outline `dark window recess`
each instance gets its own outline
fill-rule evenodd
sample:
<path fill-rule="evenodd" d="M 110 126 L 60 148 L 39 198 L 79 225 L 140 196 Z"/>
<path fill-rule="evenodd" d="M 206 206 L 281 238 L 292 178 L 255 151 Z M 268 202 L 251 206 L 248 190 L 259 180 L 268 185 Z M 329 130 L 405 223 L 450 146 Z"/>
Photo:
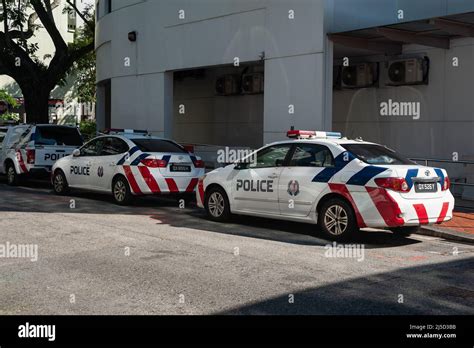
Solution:
<path fill-rule="evenodd" d="M 54 126 L 50 126 L 42 127 L 40 126 L 36 128 L 34 139 L 35 141 L 35 145 L 45 145 L 74 146 L 78 147 L 82 145 L 83 141 L 81 136 L 77 129 L 69 127 Z"/>
<path fill-rule="evenodd" d="M 111 12 L 112 10 L 112 0 L 106 0 L 105 7 L 105 14 L 107 14 Z"/>
<path fill-rule="evenodd" d="M 406 165 L 417 164 L 409 160 L 398 154 L 392 150 L 383 146 L 378 145 L 366 144 L 342 144 L 343 147 L 359 159 L 366 163 L 374 165 Z"/>
<path fill-rule="evenodd" d="M 131 139 L 139 148 L 143 152 L 155 152 L 178 153 L 188 153 L 183 147 L 173 142 L 168 140 L 154 139 Z"/>

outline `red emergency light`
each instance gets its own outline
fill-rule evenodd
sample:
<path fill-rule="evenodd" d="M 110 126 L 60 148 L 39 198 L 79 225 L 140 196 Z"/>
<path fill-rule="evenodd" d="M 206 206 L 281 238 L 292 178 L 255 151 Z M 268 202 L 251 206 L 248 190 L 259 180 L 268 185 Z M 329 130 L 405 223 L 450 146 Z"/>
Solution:
<path fill-rule="evenodd" d="M 290 138 L 304 139 L 311 138 L 333 138 L 338 139 L 342 138 L 342 134 L 338 132 L 313 131 L 305 130 L 289 130 L 287 133 L 287 137 Z"/>

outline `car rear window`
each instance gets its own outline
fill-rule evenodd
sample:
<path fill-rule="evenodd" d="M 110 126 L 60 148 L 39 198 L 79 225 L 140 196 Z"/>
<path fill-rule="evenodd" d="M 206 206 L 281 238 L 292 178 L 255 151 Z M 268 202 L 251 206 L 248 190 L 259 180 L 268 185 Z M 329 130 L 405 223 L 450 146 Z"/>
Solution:
<path fill-rule="evenodd" d="M 83 140 L 79 132 L 76 128 L 69 127 L 53 126 L 47 127 L 37 127 L 35 133 L 34 139 L 35 141 L 35 145 L 43 145 L 74 146 L 78 147 L 83 145 Z"/>
<path fill-rule="evenodd" d="M 372 144 L 341 144 L 345 149 L 364 162 L 369 164 L 378 165 L 405 165 L 416 164 L 393 151 L 383 146 Z"/>
<path fill-rule="evenodd" d="M 150 152 L 183 153 L 187 153 L 187 151 L 181 146 L 171 141 L 162 139 L 131 139 L 133 143 L 135 143 L 142 152 Z"/>

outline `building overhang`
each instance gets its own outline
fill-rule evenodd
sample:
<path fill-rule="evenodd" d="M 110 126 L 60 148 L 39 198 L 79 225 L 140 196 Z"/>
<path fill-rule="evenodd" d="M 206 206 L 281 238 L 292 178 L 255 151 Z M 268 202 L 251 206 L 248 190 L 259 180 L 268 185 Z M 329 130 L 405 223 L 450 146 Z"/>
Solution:
<path fill-rule="evenodd" d="M 414 44 L 444 49 L 449 49 L 451 40 L 463 37 L 474 37 L 474 12 L 466 13 L 402 23 L 357 30 L 339 33 L 332 33 L 328 34 L 329 39 L 335 44 L 335 57 L 338 58 L 345 56 L 344 52 L 349 48 L 361 55 L 366 54 L 379 54 L 394 55 L 401 54 L 403 45 L 410 44 Z"/>

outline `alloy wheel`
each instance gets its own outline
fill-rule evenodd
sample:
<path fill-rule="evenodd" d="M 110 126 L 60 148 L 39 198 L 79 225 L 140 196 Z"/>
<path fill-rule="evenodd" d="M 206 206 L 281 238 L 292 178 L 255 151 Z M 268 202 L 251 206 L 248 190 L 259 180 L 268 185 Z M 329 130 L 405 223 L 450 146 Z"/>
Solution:
<path fill-rule="evenodd" d="M 120 180 L 119 180 L 115 183 L 114 188 L 114 194 L 115 198 L 118 202 L 122 202 L 125 200 L 126 194 L 126 188 L 124 183 Z"/>
<path fill-rule="evenodd" d="M 220 217 L 223 213 L 225 209 L 225 201 L 223 196 L 218 192 L 213 192 L 209 198 L 208 203 L 209 212 L 210 212 L 212 216 L 216 217 Z"/>
<path fill-rule="evenodd" d="M 328 231 L 333 235 L 340 235 L 346 231 L 348 224 L 348 215 L 344 208 L 339 205 L 331 205 L 326 211 L 324 218 L 324 223 Z"/>

